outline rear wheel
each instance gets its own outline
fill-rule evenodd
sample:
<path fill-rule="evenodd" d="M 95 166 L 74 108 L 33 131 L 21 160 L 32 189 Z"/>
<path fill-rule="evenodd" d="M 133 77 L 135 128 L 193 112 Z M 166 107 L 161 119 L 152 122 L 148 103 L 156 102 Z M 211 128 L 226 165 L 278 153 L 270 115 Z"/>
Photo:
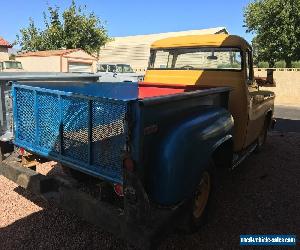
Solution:
<path fill-rule="evenodd" d="M 189 207 L 188 216 L 188 231 L 189 233 L 193 233 L 197 231 L 202 226 L 207 222 L 210 206 L 213 188 L 212 184 L 213 180 L 212 170 L 214 169 L 212 163 L 211 166 L 202 173 L 202 176 L 198 185 L 195 191 Z"/>
<path fill-rule="evenodd" d="M 197 188 L 194 199 L 193 212 L 193 217 L 195 221 L 198 221 L 202 216 L 207 205 L 209 196 L 210 195 L 211 183 L 210 174 L 206 171 L 205 171 Z"/>

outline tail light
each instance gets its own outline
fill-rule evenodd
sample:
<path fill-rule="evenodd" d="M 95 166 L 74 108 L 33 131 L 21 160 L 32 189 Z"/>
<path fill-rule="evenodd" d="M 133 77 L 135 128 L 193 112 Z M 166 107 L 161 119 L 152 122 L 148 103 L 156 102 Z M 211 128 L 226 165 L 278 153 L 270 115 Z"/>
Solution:
<path fill-rule="evenodd" d="M 25 153 L 25 149 L 23 148 L 19 148 L 19 153 L 20 155 L 24 155 Z"/>
<path fill-rule="evenodd" d="M 124 196 L 123 185 L 119 184 L 114 184 L 114 190 L 117 195 L 121 197 L 123 197 Z"/>
<path fill-rule="evenodd" d="M 130 157 L 126 157 L 123 161 L 123 166 L 125 170 L 129 172 L 133 172 L 134 170 L 134 162 Z M 117 195 L 121 197 L 124 197 L 124 190 L 123 185 L 119 184 L 114 184 L 114 190 Z"/>

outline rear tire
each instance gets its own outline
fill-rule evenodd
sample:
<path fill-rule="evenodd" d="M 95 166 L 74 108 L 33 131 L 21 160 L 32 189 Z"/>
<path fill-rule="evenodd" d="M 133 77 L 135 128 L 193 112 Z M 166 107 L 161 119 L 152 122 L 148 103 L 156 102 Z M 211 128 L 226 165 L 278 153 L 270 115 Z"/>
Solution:
<path fill-rule="evenodd" d="M 188 224 L 187 233 L 193 233 L 197 231 L 206 224 L 210 214 L 211 214 L 211 203 L 214 191 L 213 188 L 214 176 L 215 168 L 212 162 L 209 167 L 204 170 L 201 178 L 192 198 L 188 207 Z"/>

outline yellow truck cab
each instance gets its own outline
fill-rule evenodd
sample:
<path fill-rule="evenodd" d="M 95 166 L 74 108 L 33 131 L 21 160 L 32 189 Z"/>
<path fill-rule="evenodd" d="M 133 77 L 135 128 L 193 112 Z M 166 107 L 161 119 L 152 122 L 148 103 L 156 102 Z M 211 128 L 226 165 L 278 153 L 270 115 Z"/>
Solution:
<path fill-rule="evenodd" d="M 252 48 L 244 39 L 238 36 L 223 34 L 215 35 L 198 35 L 175 37 L 159 40 L 153 43 L 151 47 L 151 52 L 148 69 L 145 76 L 145 82 L 162 84 L 197 85 L 201 88 L 228 86 L 232 88 L 229 101 L 229 109 L 234 119 L 234 151 L 239 152 L 256 142 L 259 148 L 264 143 L 267 133 L 267 129 L 270 124 L 273 115 L 274 105 L 274 93 L 270 91 L 263 91 L 259 89 L 259 85 L 267 86 L 274 86 L 273 78 L 270 74 L 268 79 L 255 78 L 253 70 Z"/>

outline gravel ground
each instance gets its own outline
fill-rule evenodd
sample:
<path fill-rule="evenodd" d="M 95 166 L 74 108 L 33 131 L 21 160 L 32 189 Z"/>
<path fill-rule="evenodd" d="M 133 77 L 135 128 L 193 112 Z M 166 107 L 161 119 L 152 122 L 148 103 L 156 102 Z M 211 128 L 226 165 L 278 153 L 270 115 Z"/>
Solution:
<path fill-rule="evenodd" d="M 214 215 L 210 222 L 197 233 L 189 236 L 179 235 L 172 235 L 163 242 L 159 249 L 234 249 L 239 248 L 239 234 L 295 234 L 300 238 L 300 133 L 271 133 L 269 137 L 265 148 L 261 153 L 252 155 L 235 171 L 220 183 L 216 195 Z M 108 233 L 104 232 L 85 222 L 79 218 L 43 201 L 37 197 L 27 192 L 1 176 L 0 181 L 0 249 L 129 249 L 133 249 L 122 241 Z"/>

